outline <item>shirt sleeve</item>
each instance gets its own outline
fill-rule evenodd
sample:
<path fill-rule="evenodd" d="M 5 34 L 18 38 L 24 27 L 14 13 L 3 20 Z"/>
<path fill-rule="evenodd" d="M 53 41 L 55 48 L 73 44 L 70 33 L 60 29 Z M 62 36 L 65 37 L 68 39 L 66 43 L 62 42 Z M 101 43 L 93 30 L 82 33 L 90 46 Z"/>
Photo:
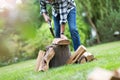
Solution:
<path fill-rule="evenodd" d="M 63 24 L 67 22 L 67 14 L 68 16 L 67 9 L 67 1 L 63 2 L 62 5 L 61 3 L 59 7 L 60 7 L 59 11 L 60 15 L 60 24 Z"/>
<path fill-rule="evenodd" d="M 41 14 L 46 13 L 47 15 L 48 11 L 47 13 L 46 2 L 44 0 L 40 0 L 40 12 Z"/>

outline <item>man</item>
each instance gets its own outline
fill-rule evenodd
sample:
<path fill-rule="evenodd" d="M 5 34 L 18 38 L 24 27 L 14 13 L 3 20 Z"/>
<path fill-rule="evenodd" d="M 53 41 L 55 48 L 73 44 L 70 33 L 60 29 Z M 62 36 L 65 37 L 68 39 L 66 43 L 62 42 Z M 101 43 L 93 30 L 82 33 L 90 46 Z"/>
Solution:
<path fill-rule="evenodd" d="M 56 38 L 61 38 L 59 37 L 64 38 L 66 39 L 66 36 L 64 35 L 65 27 L 66 22 L 68 21 L 68 25 L 69 25 L 70 32 L 72 39 L 73 44 L 74 46 L 74 50 L 76 50 L 80 45 L 80 40 L 78 31 L 76 25 L 76 6 L 74 0 L 40 0 L 41 12 L 41 13 L 43 16 L 46 22 L 49 22 L 50 20 L 50 16 L 49 18 L 48 13 L 46 9 L 46 5 L 48 4 L 52 5 L 52 11 L 54 23 L 55 35 Z"/>

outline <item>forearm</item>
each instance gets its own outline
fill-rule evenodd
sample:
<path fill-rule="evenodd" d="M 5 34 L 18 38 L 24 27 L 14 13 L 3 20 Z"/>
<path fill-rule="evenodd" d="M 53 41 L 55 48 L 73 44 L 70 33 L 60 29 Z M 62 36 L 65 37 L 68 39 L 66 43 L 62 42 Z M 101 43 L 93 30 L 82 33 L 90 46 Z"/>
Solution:
<path fill-rule="evenodd" d="M 61 28 L 60 33 L 63 34 L 64 34 L 65 28 L 65 24 L 61 24 Z"/>
<path fill-rule="evenodd" d="M 67 38 L 64 34 L 65 28 L 65 24 L 61 24 L 61 30 L 60 33 L 61 31 L 60 36 L 62 39 L 67 39 Z"/>
<path fill-rule="evenodd" d="M 48 22 L 50 21 L 51 23 L 51 20 L 49 16 L 45 13 L 41 14 L 43 15 L 45 21 Z"/>

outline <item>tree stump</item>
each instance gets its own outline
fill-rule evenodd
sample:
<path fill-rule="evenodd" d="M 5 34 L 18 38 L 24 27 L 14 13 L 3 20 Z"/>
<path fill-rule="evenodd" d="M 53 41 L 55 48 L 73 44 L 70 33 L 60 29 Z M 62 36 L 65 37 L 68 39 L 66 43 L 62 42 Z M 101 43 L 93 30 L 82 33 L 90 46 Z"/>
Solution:
<path fill-rule="evenodd" d="M 61 66 L 65 64 L 66 64 L 67 60 L 70 58 L 71 54 L 69 48 L 69 42 L 70 44 L 69 40 L 62 39 L 60 38 L 56 38 L 55 40 L 54 38 L 52 45 L 51 46 L 53 47 L 55 54 L 53 58 L 51 60 L 49 64 L 50 69 L 52 67 L 56 67 Z"/>
<path fill-rule="evenodd" d="M 67 60 L 70 58 L 71 54 L 69 48 L 69 42 L 70 44 L 69 40 L 58 38 L 56 38 L 54 39 L 52 44 L 46 48 L 46 51 L 41 51 L 40 49 L 36 62 L 35 71 L 45 71 L 52 67 L 56 67 L 61 66 L 65 64 L 66 64 Z"/>

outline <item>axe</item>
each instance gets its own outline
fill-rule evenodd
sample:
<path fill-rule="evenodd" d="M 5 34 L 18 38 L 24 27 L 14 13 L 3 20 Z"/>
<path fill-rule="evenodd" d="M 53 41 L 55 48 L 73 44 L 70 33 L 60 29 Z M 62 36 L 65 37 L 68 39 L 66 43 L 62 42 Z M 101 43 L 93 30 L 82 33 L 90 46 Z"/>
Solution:
<path fill-rule="evenodd" d="M 48 21 L 50 31 L 53 37 L 55 38 L 55 36 L 52 28 L 51 21 Z"/>

